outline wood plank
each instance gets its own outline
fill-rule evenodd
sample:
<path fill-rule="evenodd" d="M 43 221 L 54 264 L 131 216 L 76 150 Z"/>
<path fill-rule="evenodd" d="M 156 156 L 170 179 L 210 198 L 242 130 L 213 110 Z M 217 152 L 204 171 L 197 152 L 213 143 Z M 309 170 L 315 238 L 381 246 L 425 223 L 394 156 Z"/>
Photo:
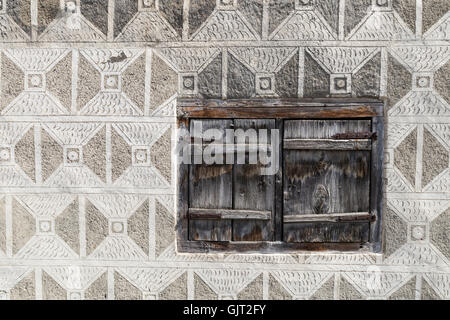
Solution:
<path fill-rule="evenodd" d="M 188 216 L 189 194 L 188 187 L 189 189 L 189 165 L 184 163 L 181 160 L 178 165 L 177 190 L 177 202 L 178 220 L 176 226 L 177 234 L 179 239 L 187 240 L 189 236 L 189 223 Z M 180 134 L 178 138 L 178 143 L 180 143 L 184 140 L 188 138 L 186 135 L 182 135 L 183 132 L 187 134 L 189 132 L 187 131 L 189 124 L 186 122 L 182 122 L 178 122 L 178 127 Z M 180 150 L 180 156 L 182 151 Z"/>
<path fill-rule="evenodd" d="M 371 153 L 367 150 L 308 150 L 284 149 L 284 206 L 283 213 L 284 221 L 289 221 L 289 216 L 306 215 L 322 216 L 332 213 L 370 212 L 370 161 Z M 349 223 L 345 224 L 332 222 L 318 222 L 312 223 L 292 223 L 284 224 L 283 237 L 285 241 L 294 242 L 364 242 L 364 238 L 357 238 L 368 234 L 368 222 L 364 228 L 360 223 Z M 329 140 L 334 134 L 349 132 L 363 132 L 370 129 L 370 120 L 325 120 L 287 120 L 285 124 L 285 139 L 314 139 Z M 334 140 L 330 142 L 339 144 L 340 140 Z"/>
<path fill-rule="evenodd" d="M 373 142 L 372 155 L 371 180 L 370 191 L 371 196 L 370 201 L 371 210 L 376 216 L 376 222 L 371 223 L 370 232 L 370 241 L 373 245 L 372 250 L 375 252 L 382 252 L 382 241 L 381 237 L 382 231 L 383 203 L 383 180 L 384 146 L 384 123 L 382 117 L 374 117 L 372 120 L 372 129 L 377 135 L 377 139 Z"/>
<path fill-rule="evenodd" d="M 284 149 L 301 150 L 371 150 L 371 140 L 367 139 L 342 140 L 322 139 L 284 139 L 284 143 L 283 145 Z"/>
<path fill-rule="evenodd" d="M 241 220 L 271 220 L 272 211 L 245 210 L 241 209 L 213 209 L 193 208 L 189 208 L 189 219 L 208 219 Z"/>
<path fill-rule="evenodd" d="M 355 212 L 369 212 L 370 186 L 370 151 L 331 151 L 285 150 L 284 169 L 284 216 L 302 214 L 317 214 Z"/>
<path fill-rule="evenodd" d="M 283 169 L 283 148 L 282 143 L 280 143 L 277 150 L 278 154 L 279 169 L 275 176 L 275 194 L 274 217 L 274 241 L 282 241 L 283 237 Z M 276 119 L 276 127 L 279 131 L 280 141 L 283 141 L 284 137 L 284 120 L 280 119 Z"/>
<path fill-rule="evenodd" d="M 284 240 L 287 242 L 304 242 L 308 243 L 312 242 L 325 243 L 344 243 L 348 242 L 359 243 L 364 243 L 369 241 L 369 230 L 370 226 L 369 222 L 341 222 L 337 223 L 333 222 L 313 222 L 311 223 L 292 223 L 284 224 Z"/>
<path fill-rule="evenodd" d="M 365 220 L 369 221 L 373 220 L 375 216 L 370 214 L 369 212 L 356 212 L 352 213 L 348 213 L 326 214 L 316 214 L 312 215 L 308 214 L 288 215 L 284 217 L 284 223 L 289 223 L 310 222 L 333 222 L 354 221 L 358 221 Z"/>
<path fill-rule="evenodd" d="M 227 100 L 215 99 L 187 98 L 178 98 L 177 103 L 178 107 L 196 107 L 219 108 L 240 108 L 263 107 L 269 108 L 292 107 L 298 108 L 305 107 L 339 107 L 348 106 L 352 107 L 364 105 L 382 109 L 383 103 L 376 99 L 364 98 L 357 98 L 345 97 L 343 98 L 264 98 L 236 99 L 225 99 Z"/>
<path fill-rule="evenodd" d="M 371 132 L 371 120 L 367 119 L 341 120 L 337 119 L 329 120 L 313 120 L 310 119 L 306 120 L 285 120 L 284 137 L 286 139 L 335 139 L 336 135 L 354 133 L 364 133 Z"/>
<path fill-rule="evenodd" d="M 179 107 L 177 111 L 179 118 L 207 118 L 212 119 L 216 118 L 225 119 L 243 119 L 252 118 L 256 119 L 279 118 L 317 119 L 344 118 L 369 118 L 379 115 L 379 109 L 370 106 L 364 105 L 351 107 L 347 106 L 311 107 L 286 107 L 270 108 L 266 107 L 224 108 L 220 107 L 216 108 L 200 107 Z"/>
<path fill-rule="evenodd" d="M 222 141 L 214 141 L 213 144 L 222 144 L 218 149 L 216 153 L 226 154 L 237 153 L 250 153 L 267 152 L 271 152 L 271 146 L 267 144 L 223 144 Z M 204 143 L 200 144 L 196 143 L 191 144 L 194 148 L 205 147 L 209 145 L 209 143 Z"/>
<path fill-rule="evenodd" d="M 236 220 L 233 221 L 233 241 L 254 241 L 273 240 L 273 216 L 275 189 L 275 179 L 274 175 L 262 175 L 262 170 L 265 166 L 261 162 L 260 153 L 255 164 L 249 164 L 250 154 L 244 154 L 245 164 L 234 164 L 233 180 L 234 184 L 233 189 L 233 208 L 237 210 L 257 210 L 270 212 L 270 220 L 264 221 L 250 220 L 252 221 Z M 263 142 L 271 144 L 271 129 L 275 129 L 275 120 L 271 119 L 236 119 L 234 122 L 234 129 L 237 130 L 241 129 L 245 132 L 250 129 L 255 129 L 258 133 L 262 129 L 267 130 L 267 141 Z M 236 139 L 235 143 L 239 144 L 248 143 L 247 139 L 242 141 Z M 262 138 L 258 135 L 258 139 Z"/>
<path fill-rule="evenodd" d="M 218 208 L 231 209 L 233 204 L 232 201 L 232 165 L 223 165 L 213 164 L 209 165 L 203 164 L 191 164 L 189 175 L 189 207 L 214 208 Z M 231 240 L 232 232 L 232 222 L 229 220 L 189 220 L 189 240 L 196 240 L 225 241 Z M 191 120 L 190 127 L 192 131 L 197 121 L 201 121 L 203 131 L 213 128 L 220 130 L 224 135 L 226 129 L 231 127 L 232 120 Z"/>

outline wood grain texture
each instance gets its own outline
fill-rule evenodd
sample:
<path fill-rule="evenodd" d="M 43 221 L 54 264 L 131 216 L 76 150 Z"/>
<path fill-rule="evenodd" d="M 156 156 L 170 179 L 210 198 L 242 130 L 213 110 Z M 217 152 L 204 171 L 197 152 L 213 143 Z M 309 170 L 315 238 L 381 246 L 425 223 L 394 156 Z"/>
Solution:
<path fill-rule="evenodd" d="M 364 222 L 362 223 L 356 222 L 336 223 L 330 222 L 315 222 L 311 223 L 290 223 L 284 225 L 285 242 L 297 242 L 312 243 L 316 242 L 321 243 L 344 243 L 348 242 L 353 243 L 366 243 L 369 239 L 369 222 Z"/>
<path fill-rule="evenodd" d="M 318 215 L 354 212 L 369 212 L 370 186 L 370 152 L 345 148 L 332 147 L 324 150 L 322 143 L 299 145 L 307 148 L 289 149 L 284 149 L 284 208 L 283 213 L 285 218 L 290 215 Z M 364 242 L 368 231 L 369 223 L 363 228 L 362 224 L 346 223 L 294 223 L 284 224 L 284 240 L 290 242 Z M 296 142 L 308 140 L 335 141 L 331 143 L 338 143 L 343 141 L 326 139 L 336 134 L 350 132 L 359 132 L 370 129 L 370 121 L 364 120 L 355 121 L 351 120 L 287 120 L 285 124 L 284 137 Z M 365 140 L 365 146 L 370 145 L 370 140 Z"/>
<path fill-rule="evenodd" d="M 245 157 L 245 164 L 234 164 L 233 181 L 234 185 L 233 192 L 233 197 L 234 209 L 242 209 L 263 210 L 273 212 L 274 205 L 275 185 L 274 175 L 262 175 L 261 170 L 263 166 L 258 158 L 256 164 L 249 164 L 249 153 Z M 252 241 L 273 240 L 273 217 L 271 213 L 271 219 L 268 221 L 233 221 L 233 241 Z M 275 129 L 275 120 L 245 119 L 236 119 L 234 122 L 234 128 L 244 130 L 253 129 L 258 130 L 263 129 L 267 129 L 268 138 L 267 141 L 270 142 L 270 129 Z M 234 141 L 237 143 L 244 143 L 244 141 Z"/>
<path fill-rule="evenodd" d="M 266 241 L 238 241 L 233 238 L 233 221 L 231 231 L 231 239 L 223 240 L 205 240 L 191 241 L 187 234 L 188 207 L 182 205 L 178 207 L 179 220 L 177 226 L 178 233 L 177 250 L 181 252 L 249 252 L 268 253 L 295 252 L 299 250 L 318 251 L 372 251 L 379 252 L 381 248 L 382 191 L 383 153 L 383 104 L 376 100 L 366 100 L 346 98 L 335 99 L 261 99 L 225 100 L 179 99 L 178 116 L 178 127 L 186 126 L 195 119 L 230 119 L 234 122 L 238 119 L 274 119 L 276 128 L 281 129 L 281 139 L 322 139 L 337 140 L 370 139 L 372 150 L 359 151 L 369 155 L 370 192 L 368 210 L 362 210 L 355 216 L 353 210 L 341 211 L 339 220 L 326 216 L 333 215 L 329 201 L 334 195 L 327 189 L 315 188 L 313 192 L 312 213 L 298 212 L 305 220 L 309 214 L 314 222 L 303 223 L 295 222 L 289 223 L 289 218 L 283 219 L 285 182 L 283 176 L 286 170 L 283 158 L 283 144 L 279 146 L 280 169 L 274 177 L 273 238 Z M 311 124 L 304 123 L 301 127 L 304 132 L 315 133 L 310 135 L 300 134 L 289 135 L 289 125 L 290 121 L 327 121 L 325 120 L 341 121 L 345 124 L 350 120 L 354 120 L 351 129 L 343 125 L 336 125 L 339 130 L 311 130 Z M 295 232 L 303 232 L 304 242 L 284 242 L 291 231 L 288 227 L 293 227 Z M 183 181 L 183 165 L 179 165 L 179 181 Z M 188 187 L 177 187 L 180 194 L 186 193 Z M 329 220 L 325 222 L 314 220 L 317 215 Z M 238 147 L 231 147 L 223 153 L 231 152 L 236 151 Z M 319 242 L 314 238 L 317 234 L 321 235 L 323 242 Z M 316 152 L 337 152 L 322 150 L 312 150 Z M 288 216 L 295 220 L 295 214 L 293 213 Z M 235 169 L 231 168 L 234 181 Z M 254 146 L 255 151 L 263 146 Z M 341 230 L 338 236 L 335 230 Z M 183 202 L 180 196 L 178 203 Z M 343 152 L 355 152 L 339 150 Z M 282 129 L 286 126 L 287 130 Z"/>
<path fill-rule="evenodd" d="M 351 140 L 343 140 L 321 139 L 284 139 L 283 146 L 284 149 L 299 150 L 371 150 L 371 140 L 367 139 Z"/>
<path fill-rule="evenodd" d="M 307 215 L 303 214 L 293 215 L 288 215 L 284 217 L 284 223 L 312 222 L 334 222 L 355 221 L 359 221 L 363 220 L 370 221 L 375 217 L 368 212 L 355 212 L 353 213 L 349 213 L 327 214 L 321 214 Z"/>
<path fill-rule="evenodd" d="M 233 204 L 232 201 L 232 165 L 222 165 L 214 164 L 210 165 L 202 164 L 191 164 L 189 175 L 189 206 L 197 208 L 216 208 L 231 209 Z M 228 220 L 189 220 L 189 239 L 194 240 L 201 240 L 220 241 L 231 240 L 232 234 L 232 222 Z M 213 128 L 220 130 L 224 135 L 226 129 L 231 127 L 232 120 L 205 120 L 201 122 L 203 131 Z M 191 133 L 196 123 L 196 121 L 191 121 Z"/>
<path fill-rule="evenodd" d="M 236 220 L 234 219 L 243 220 L 271 220 L 272 211 L 265 211 L 232 209 L 213 209 L 193 208 L 189 208 L 189 219 L 213 219 Z"/>

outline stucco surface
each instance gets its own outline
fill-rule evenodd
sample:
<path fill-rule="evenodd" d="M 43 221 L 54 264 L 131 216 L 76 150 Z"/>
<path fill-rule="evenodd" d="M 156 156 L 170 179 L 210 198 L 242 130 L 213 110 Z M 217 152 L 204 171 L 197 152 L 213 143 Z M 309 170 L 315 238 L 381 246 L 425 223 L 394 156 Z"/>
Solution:
<path fill-rule="evenodd" d="M 449 97 L 450 23 L 449 1 L 442 0 L 152 0 L 0 0 L 0 299 L 450 299 L 450 215 L 450 101 Z M 384 188 L 383 253 L 367 253 L 217 254 L 183 254 L 176 252 L 176 168 L 171 154 L 176 142 L 176 97 L 234 98 L 271 97 L 334 97 L 338 89 L 330 79 L 337 75 L 351 79 L 340 92 L 346 96 L 380 98 L 386 101 L 385 120 L 386 126 Z M 271 78 L 269 87 L 261 87 L 260 78 Z"/>

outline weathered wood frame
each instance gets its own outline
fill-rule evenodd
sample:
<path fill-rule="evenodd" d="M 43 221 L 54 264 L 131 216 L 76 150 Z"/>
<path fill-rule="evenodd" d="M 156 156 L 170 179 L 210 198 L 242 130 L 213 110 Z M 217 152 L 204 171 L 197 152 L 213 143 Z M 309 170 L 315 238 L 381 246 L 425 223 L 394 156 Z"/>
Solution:
<path fill-rule="evenodd" d="M 370 227 L 369 242 L 363 244 L 357 243 L 290 243 L 282 242 L 283 215 L 283 203 L 282 152 L 283 144 L 280 143 L 279 157 L 280 169 L 275 177 L 274 232 L 274 241 L 246 242 L 226 241 L 222 242 L 208 241 L 188 241 L 188 230 L 189 210 L 188 206 L 189 182 L 189 165 L 178 163 L 177 194 L 177 250 L 182 253 L 239 252 L 275 253 L 301 251 L 356 251 L 381 252 L 381 234 L 383 203 L 383 183 L 384 135 L 384 103 L 378 100 L 366 99 L 333 98 L 335 99 L 250 99 L 228 100 L 200 99 L 178 99 L 177 115 L 179 129 L 188 129 L 190 119 L 275 119 L 276 125 L 282 136 L 284 120 L 297 119 L 321 119 L 325 120 L 348 119 L 370 119 L 372 123 L 372 134 L 373 138 L 371 152 L 370 213 Z M 180 140 L 187 137 L 179 137 Z"/>

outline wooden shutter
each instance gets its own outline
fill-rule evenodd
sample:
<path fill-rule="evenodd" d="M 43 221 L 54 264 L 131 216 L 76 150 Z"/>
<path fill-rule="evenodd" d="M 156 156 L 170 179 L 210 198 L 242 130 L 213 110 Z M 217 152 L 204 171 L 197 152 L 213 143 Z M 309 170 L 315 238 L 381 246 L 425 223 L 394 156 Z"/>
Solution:
<path fill-rule="evenodd" d="M 223 150 L 225 159 L 225 154 L 232 153 L 234 159 L 233 164 L 191 164 L 189 170 L 189 240 L 218 241 L 269 241 L 273 239 L 274 185 L 274 176 L 261 175 L 261 163 L 253 164 L 248 164 L 249 152 L 245 153 L 245 164 L 236 164 L 237 141 L 225 141 L 226 146 Z M 201 122 L 204 131 L 211 128 L 219 129 L 225 137 L 225 129 L 232 129 L 271 129 L 275 128 L 275 120 L 247 119 L 221 120 L 190 120 L 191 136 L 195 124 Z M 248 150 L 258 151 L 257 146 L 249 146 Z M 203 146 L 208 145 L 210 141 L 203 141 Z"/>
<path fill-rule="evenodd" d="M 285 242 L 319 242 L 323 243 L 342 242 L 364 243 L 369 240 L 370 218 L 370 190 L 372 133 L 370 120 L 286 120 L 284 124 L 283 167 L 283 237 Z"/>

